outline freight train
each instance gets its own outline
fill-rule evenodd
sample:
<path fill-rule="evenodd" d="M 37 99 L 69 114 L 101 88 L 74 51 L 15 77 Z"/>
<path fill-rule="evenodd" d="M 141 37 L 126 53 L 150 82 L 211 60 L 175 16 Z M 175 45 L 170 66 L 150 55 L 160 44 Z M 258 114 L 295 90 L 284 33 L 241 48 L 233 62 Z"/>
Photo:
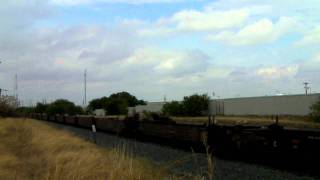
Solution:
<path fill-rule="evenodd" d="M 209 149 L 214 155 L 226 158 L 238 159 L 255 162 L 261 162 L 265 164 L 270 164 L 291 169 L 312 172 L 313 174 L 320 175 L 318 166 L 312 164 L 320 162 L 320 130 L 316 129 L 302 129 L 286 128 L 275 123 L 268 126 L 253 126 L 231 125 L 219 125 L 213 122 L 209 116 L 209 122 L 202 125 L 176 123 L 172 121 L 161 121 L 139 120 L 138 116 L 128 117 L 122 120 L 116 117 L 73 116 L 63 115 L 57 115 L 51 116 L 44 114 L 32 114 L 32 118 L 40 120 L 48 121 L 90 129 L 94 126 L 98 131 L 112 133 L 121 136 L 165 144 L 189 149 L 191 148 L 196 151 L 204 151 Z"/>

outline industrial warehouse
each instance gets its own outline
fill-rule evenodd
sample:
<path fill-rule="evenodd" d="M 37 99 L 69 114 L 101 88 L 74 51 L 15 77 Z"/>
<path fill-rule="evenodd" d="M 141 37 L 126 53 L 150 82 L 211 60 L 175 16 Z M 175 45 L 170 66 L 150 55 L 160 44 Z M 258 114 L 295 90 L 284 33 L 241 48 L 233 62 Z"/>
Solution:
<path fill-rule="evenodd" d="M 250 97 L 236 98 L 220 99 L 210 100 L 209 105 L 209 114 L 212 115 L 240 116 L 252 115 L 261 116 L 281 115 L 302 116 L 307 116 L 310 112 L 310 107 L 320 99 L 320 93 L 310 94 L 307 95 L 303 94 L 293 95 L 271 96 Z M 145 105 L 141 105 L 134 107 L 129 107 L 129 114 L 134 112 L 141 113 L 145 111 L 149 112 L 153 112 L 160 113 L 162 109 L 165 102 L 150 102 Z"/>

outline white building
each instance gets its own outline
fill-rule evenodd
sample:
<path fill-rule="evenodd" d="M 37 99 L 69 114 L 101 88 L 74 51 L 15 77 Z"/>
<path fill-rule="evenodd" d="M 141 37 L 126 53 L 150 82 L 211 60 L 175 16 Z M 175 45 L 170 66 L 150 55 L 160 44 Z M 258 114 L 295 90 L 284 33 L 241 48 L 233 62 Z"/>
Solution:
<path fill-rule="evenodd" d="M 97 116 L 106 116 L 106 111 L 103 109 L 95 109 L 93 112 L 94 115 Z"/>

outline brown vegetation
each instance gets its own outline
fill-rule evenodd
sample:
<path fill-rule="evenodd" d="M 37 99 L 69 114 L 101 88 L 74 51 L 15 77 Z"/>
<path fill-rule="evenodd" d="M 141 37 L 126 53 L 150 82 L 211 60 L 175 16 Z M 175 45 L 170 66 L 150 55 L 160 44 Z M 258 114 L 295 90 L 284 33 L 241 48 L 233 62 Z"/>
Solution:
<path fill-rule="evenodd" d="M 83 140 L 66 131 L 56 129 L 43 123 L 28 119 L 24 120 L 20 119 L 0 119 L 0 179 L 21 179 L 25 180 L 32 179 L 45 179 L 49 180 L 66 179 L 123 179 L 162 179 L 165 177 L 172 178 L 163 170 L 157 169 L 151 164 L 145 160 L 140 158 L 134 157 L 128 153 L 123 148 L 119 149 L 102 149 L 91 143 Z"/>

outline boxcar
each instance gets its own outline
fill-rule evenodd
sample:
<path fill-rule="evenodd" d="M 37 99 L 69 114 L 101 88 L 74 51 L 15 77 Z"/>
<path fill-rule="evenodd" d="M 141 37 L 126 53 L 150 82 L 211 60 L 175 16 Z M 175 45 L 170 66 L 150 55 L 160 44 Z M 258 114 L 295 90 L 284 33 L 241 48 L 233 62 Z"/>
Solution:
<path fill-rule="evenodd" d="M 77 117 L 75 116 L 67 116 L 69 115 L 65 116 L 65 120 L 66 124 L 75 125 L 77 125 Z"/>
<path fill-rule="evenodd" d="M 65 119 L 64 121 L 65 116 L 63 115 L 56 115 L 56 121 L 60 123 L 64 123 Z"/>
<path fill-rule="evenodd" d="M 169 140 L 176 141 L 186 142 L 197 143 L 202 142 L 202 138 L 206 138 L 206 128 L 202 126 L 198 125 L 175 124 L 171 124 L 158 122 L 145 121 L 141 121 L 138 128 L 140 133 L 145 136 L 149 136 L 167 139 Z"/>
<path fill-rule="evenodd" d="M 91 128 L 92 124 L 92 118 L 94 117 L 90 116 L 77 116 L 78 122 L 78 124 L 80 127 Z"/>
<path fill-rule="evenodd" d="M 111 117 L 97 117 L 95 118 L 96 122 L 96 127 L 101 130 L 118 134 L 121 132 L 124 127 L 124 125 L 123 121 L 118 119 L 119 118 Z"/>

